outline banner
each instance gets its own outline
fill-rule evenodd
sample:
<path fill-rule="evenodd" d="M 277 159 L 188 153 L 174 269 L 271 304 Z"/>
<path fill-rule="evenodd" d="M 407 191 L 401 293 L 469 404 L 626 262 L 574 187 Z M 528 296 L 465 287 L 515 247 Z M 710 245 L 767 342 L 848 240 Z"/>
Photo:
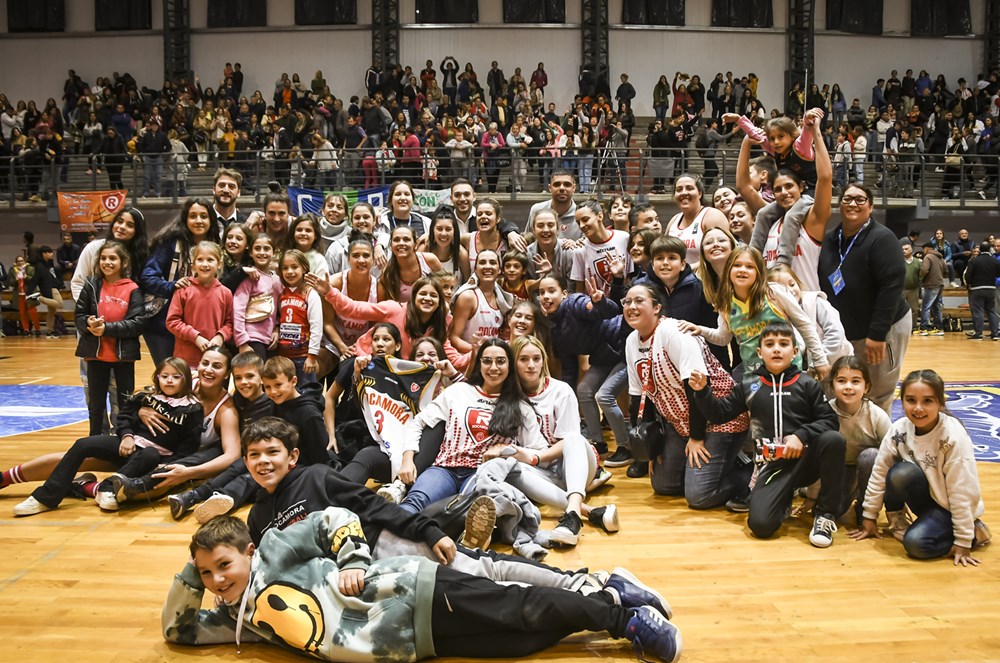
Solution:
<path fill-rule="evenodd" d="M 367 202 L 376 208 L 376 212 L 387 206 L 389 187 L 384 187 L 361 190 L 324 191 L 292 187 L 288 187 L 287 191 L 292 203 L 291 213 L 296 216 L 306 213 L 313 213 L 322 216 L 322 207 L 325 196 L 331 193 L 342 195 L 348 200 L 348 210 L 358 201 Z M 414 188 L 414 208 L 420 212 L 428 212 L 432 211 L 441 204 L 450 204 L 450 193 L 449 189 L 431 190 Z"/>
<path fill-rule="evenodd" d="M 127 198 L 127 190 L 115 190 L 111 191 L 81 192 L 58 192 L 58 205 L 61 230 L 68 232 L 86 232 L 97 231 L 105 229 L 112 219 L 125 205 Z"/>

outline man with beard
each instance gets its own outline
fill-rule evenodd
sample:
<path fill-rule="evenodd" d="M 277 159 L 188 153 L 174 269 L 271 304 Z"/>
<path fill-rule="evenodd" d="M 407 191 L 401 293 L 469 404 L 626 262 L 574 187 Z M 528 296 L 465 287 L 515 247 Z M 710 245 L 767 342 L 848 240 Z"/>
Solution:
<path fill-rule="evenodd" d="M 558 226 L 560 239 L 580 240 L 582 235 L 575 217 L 577 207 L 573 199 L 573 195 L 576 190 L 576 181 L 574 176 L 569 170 L 557 169 L 551 174 L 549 184 L 550 200 L 537 203 L 533 205 L 529 213 L 528 223 L 530 225 L 536 213 L 541 209 L 550 208 L 558 215 Z"/>
<path fill-rule="evenodd" d="M 213 191 L 214 203 L 211 212 L 220 231 L 220 237 L 224 235 L 226 227 L 233 223 L 247 223 L 247 215 L 236 207 L 242 184 L 242 175 L 237 171 L 225 168 L 221 168 L 216 171 L 214 178 Z"/>

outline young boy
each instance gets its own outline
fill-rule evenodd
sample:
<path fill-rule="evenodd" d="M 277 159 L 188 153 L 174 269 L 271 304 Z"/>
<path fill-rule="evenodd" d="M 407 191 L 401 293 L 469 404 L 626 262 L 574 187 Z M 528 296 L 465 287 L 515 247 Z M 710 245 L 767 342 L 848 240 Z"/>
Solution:
<path fill-rule="evenodd" d="M 707 380 L 703 374 L 692 375 L 689 383 L 695 394 L 695 404 L 710 422 L 728 421 L 742 412 L 750 411 L 751 429 L 757 449 L 755 461 L 757 466 L 749 501 L 748 525 L 756 538 L 769 538 L 779 529 L 791 505 L 794 489 L 822 480 L 809 541 L 816 547 L 830 547 L 841 505 L 842 480 L 845 467 L 845 441 L 838 431 L 838 418 L 826 399 L 819 384 L 791 363 L 797 352 L 794 331 L 786 322 L 769 324 L 761 333 L 758 353 L 764 363 L 753 376 L 738 382 L 729 396 L 718 399 L 706 388 Z"/>
<path fill-rule="evenodd" d="M 921 278 L 920 273 L 921 261 L 914 257 L 914 248 L 912 244 L 903 243 L 901 247 L 906 267 L 903 288 L 904 298 L 910 308 L 914 333 L 919 333 L 920 313 L 920 296 Z"/>
<path fill-rule="evenodd" d="M 750 185 L 757 190 L 764 201 L 770 203 L 774 201 L 774 196 L 772 185 L 777 173 L 778 168 L 773 157 L 767 154 L 764 154 L 750 161 Z"/>
<path fill-rule="evenodd" d="M 587 593 L 603 588 L 612 588 L 623 604 L 655 605 L 665 617 L 671 615 L 669 604 L 659 593 L 643 585 L 626 569 L 616 569 L 606 581 L 584 571 L 573 572 L 561 570 L 518 557 L 456 545 L 433 521 L 421 514 L 411 514 L 328 467 L 321 466 L 297 467 L 297 432 L 293 426 L 276 418 L 267 418 L 250 427 L 243 435 L 245 461 L 253 478 L 264 489 L 247 518 L 252 541 L 259 544 L 270 530 L 284 528 L 330 506 L 337 506 L 361 515 L 362 529 L 376 559 L 405 555 L 415 555 L 439 562 L 464 573 L 497 581 L 510 581 Z"/>
<path fill-rule="evenodd" d="M 226 513 L 250 500 L 256 494 L 257 486 L 247 472 L 244 462 L 240 459 L 211 480 L 192 490 L 170 495 L 168 500 L 172 517 L 178 521 L 196 505 L 203 502 L 195 511 L 195 516 L 199 523 L 203 523 L 215 516 Z M 263 417 L 273 415 L 274 404 L 264 392 L 261 379 L 264 363 L 256 353 L 249 351 L 236 355 L 231 362 L 232 375 L 236 390 L 232 398 L 238 414 L 240 431 Z"/>
<path fill-rule="evenodd" d="M 638 655 L 672 662 L 681 655 L 681 633 L 651 606 L 624 607 L 615 603 L 612 591 L 600 591 L 589 596 L 543 587 L 502 586 L 486 579 L 473 577 L 418 557 L 395 557 L 373 561 L 361 521 L 349 511 L 331 506 L 286 529 L 269 531 L 256 548 L 244 523 L 225 515 L 214 519 L 195 532 L 190 545 L 191 560 L 175 578 L 161 616 L 166 641 L 192 645 L 235 642 L 239 653 L 240 640 L 269 642 L 322 660 L 391 661 L 409 662 L 433 656 L 477 657 L 522 657 L 551 646 L 566 636 L 582 630 L 605 630 L 613 637 L 630 639 Z M 222 603 L 211 610 L 200 610 L 205 588 L 220 598 Z"/>
<path fill-rule="evenodd" d="M 261 374 L 264 390 L 268 397 L 274 404 L 274 416 L 282 418 L 296 426 L 301 435 L 300 451 L 302 465 L 341 463 L 335 453 L 328 450 L 329 436 L 324 424 L 323 413 L 325 401 L 321 384 L 315 383 L 302 385 L 301 389 L 297 388 L 296 365 L 287 357 L 271 357 L 265 364 Z"/>

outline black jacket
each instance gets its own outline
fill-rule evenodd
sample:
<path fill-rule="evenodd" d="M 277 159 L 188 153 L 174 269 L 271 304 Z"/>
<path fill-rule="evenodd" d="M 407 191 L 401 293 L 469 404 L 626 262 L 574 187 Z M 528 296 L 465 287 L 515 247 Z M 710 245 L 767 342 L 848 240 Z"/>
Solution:
<path fill-rule="evenodd" d="M 150 154 L 157 155 L 171 152 L 172 149 L 169 140 L 164 132 L 160 131 L 147 131 L 137 140 L 136 151 L 139 154 Z"/>
<path fill-rule="evenodd" d="M 818 382 L 792 365 L 779 376 L 771 375 L 763 364 L 753 375 L 737 382 L 730 394 L 718 400 L 709 387 L 693 393 L 696 406 L 711 423 L 725 423 L 748 410 L 751 418 L 751 434 L 755 439 L 776 437 L 779 427 L 785 436 L 795 434 L 806 446 L 824 432 L 839 430 L 839 419 L 826 399 Z M 774 402 L 776 394 L 780 394 L 779 406 L 776 411 Z"/>
<path fill-rule="evenodd" d="M 149 392 L 138 392 L 126 400 L 119 413 L 116 423 L 116 433 L 120 439 L 127 435 L 137 435 L 149 440 L 155 440 L 156 444 L 172 451 L 175 458 L 182 458 L 192 454 L 199 448 L 204 418 L 204 408 L 195 398 L 186 404 L 173 406 L 161 400 Z M 169 423 L 167 432 L 153 435 L 137 415 L 141 407 L 148 407 L 167 417 Z"/>
<path fill-rule="evenodd" d="M 43 296 L 47 298 L 51 297 L 52 290 L 61 290 L 63 283 L 56 275 L 54 261 L 49 261 L 39 260 L 35 265 L 38 286 Z"/>
<path fill-rule="evenodd" d="M 323 413 L 325 402 L 321 385 L 314 383 L 312 384 L 298 385 L 299 397 L 274 405 L 274 415 L 296 426 L 300 434 L 299 444 L 301 465 L 323 464 L 328 465 L 330 461 L 330 453 L 327 449 L 329 438 L 323 419 Z"/>
<path fill-rule="evenodd" d="M 978 289 L 995 288 L 997 279 L 1000 279 L 1000 262 L 997 257 L 986 253 L 981 253 L 971 260 L 966 268 L 964 276 L 965 281 L 969 289 Z"/>
<path fill-rule="evenodd" d="M 117 339 L 116 353 L 120 361 L 140 361 L 140 348 L 139 337 L 145 327 L 143 296 L 141 290 L 137 287 L 130 295 L 129 304 L 125 319 L 119 322 L 106 322 L 104 335 Z M 96 276 L 87 278 L 76 302 L 75 311 L 75 324 L 79 334 L 78 346 L 75 355 L 84 358 L 95 358 L 98 353 L 101 339 L 88 331 L 87 320 L 88 316 L 97 315 L 103 281 L 102 277 Z"/>
<path fill-rule="evenodd" d="M 359 517 L 366 539 L 371 549 L 375 548 L 379 536 L 385 528 L 400 537 L 412 541 L 420 541 L 432 546 L 447 535 L 433 521 L 421 514 L 412 514 L 387 501 L 363 485 L 350 481 L 328 466 L 313 465 L 306 467 L 294 467 L 279 484 L 272 495 L 260 489 L 257 500 L 246 519 L 253 540 L 258 546 L 264 533 L 271 528 L 283 529 L 312 513 L 333 505 L 349 510 Z"/>

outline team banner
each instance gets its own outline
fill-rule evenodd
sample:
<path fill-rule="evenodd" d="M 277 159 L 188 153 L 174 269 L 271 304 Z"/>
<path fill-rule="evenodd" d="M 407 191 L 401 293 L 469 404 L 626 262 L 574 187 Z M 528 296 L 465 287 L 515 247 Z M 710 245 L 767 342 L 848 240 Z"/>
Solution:
<path fill-rule="evenodd" d="M 434 367 L 422 363 L 403 360 L 392 357 L 374 357 L 363 371 L 357 386 L 357 392 L 367 426 L 372 437 L 390 457 L 399 457 L 404 431 L 413 416 L 430 403 L 442 376 Z"/>
<path fill-rule="evenodd" d="M 292 214 L 296 216 L 306 213 L 322 214 L 323 199 L 330 193 L 334 193 L 342 195 L 347 199 L 349 208 L 359 201 L 367 202 L 377 209 L 387 207 L 389 187 L 384 187 L 359 190 L 324 191 L 294 187 L 288 187 L 288 193 L 292 203 Z M 441 204 L 446 204 L 450 202 L 450 193 L 448 189 L 439 190 L 413 189 L 414 197 L 414 206 L 417 211 L 430 212 Z"/>
<path fill-rule="evenodd" d="M 127 199 L 127 190 L 115 190 L 111 191 L 79 192 L 58 192 L 58 205 L 61 230 L 68 232 L 90 232 L 105 229 L 112 219 L 124 206 Z"/>

